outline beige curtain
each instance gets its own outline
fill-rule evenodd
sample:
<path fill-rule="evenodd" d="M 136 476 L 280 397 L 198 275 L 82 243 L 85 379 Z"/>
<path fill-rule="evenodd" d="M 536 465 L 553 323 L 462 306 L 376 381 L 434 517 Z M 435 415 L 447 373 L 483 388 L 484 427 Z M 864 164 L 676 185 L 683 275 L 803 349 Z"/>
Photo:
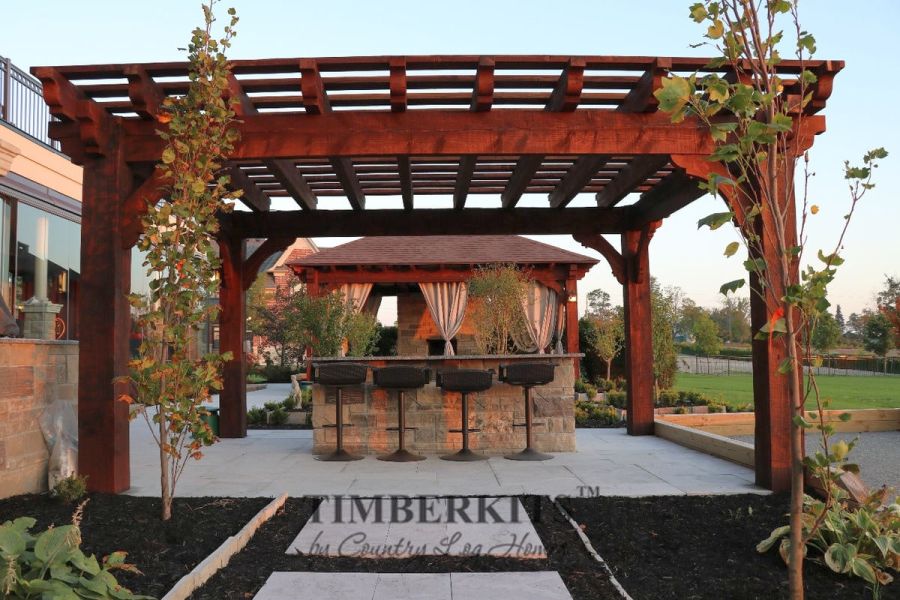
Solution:
<path fill-rule="evenodd" d="M 565 301 L 565 299 L 562 299 L 558 305 L 558 311 L 555 336 L 557 340 L 555 352 L 558 354 L 564 354 L 565 350 L 563 344 L 563 338 L 566 326 L 568 305 Z"/>
<path fill-rule="evenodd" d="M 554 333 L 558 327 L 557 317 L 558 299 L 555 291 L 538 282 L 531 282 L 527 290 L 526 297 L 523 302 L 526 328 L 533 344 L 539 354 L 544 354 L 546 348 L 550 345 Z"/>
<path fill-rule="evenodd" d="M 339 290 L 345 301 L 351 304 L 356 312 L 360 312 L 365 307 L 373 286 L 373 283 L 356 283 L 352 284 L 342 284 Z"/>
<path fill-rule="evenodd" d="M 453 355 L 454 351 L 451 340 L 458 332 L 463 322 L 467 304 L 467 285 L 462 282 L 444 282 L 440 283 L 423 283 L 419 284 L 433 319 L 445 343 L 444 355 Z"/>

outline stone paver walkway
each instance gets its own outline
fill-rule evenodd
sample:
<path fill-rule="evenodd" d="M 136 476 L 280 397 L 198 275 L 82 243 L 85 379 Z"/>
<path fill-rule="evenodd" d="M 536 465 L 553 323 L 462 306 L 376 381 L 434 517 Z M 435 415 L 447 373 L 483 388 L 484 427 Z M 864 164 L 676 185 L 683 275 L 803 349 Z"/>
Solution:
<path fill-rule="evenodd" d="M 312 436 L 309 430 L 277 431 L 252 431 L 244 439 L 226 439 L 204 450 L 204 460 L 189 463 L 179 482 L 177 492 L 180 496 L 276 496 L 286 491 L 290 496 L 317 495 L 381 495 L 438 496 L 471 495 L 513 496 L 525 494 L 582 496 L 591 495 L 645 496 L 652 495 L 767 493 L 754 485 L 752 470 L 652 436 L 627 436 L 624 429 L 577 430 L 577 452 L 557 454 L 553 460 L 544 462 L 517 462 L 498 457 L 475 463 L 453 463 L 432 457 L 422 462 L 396 463 L 377 461 L 374 456 L 351 463 L 320 462 L 311 454 Z M 159 495 L 158 452 L 145 423 L 139 419 L 132 423 L 131 461 L 132 495 Z"/>
<path fill-rule="evenodd" d="M 287 550 L 287 554 L 307 554 L 325 556 L 346 556 L 377 559 L 408 558 L 415 556 L 489 556 L 522 559 L 546 558 L 546 551 L 524 508 L 517 498 L 477 498 L 455 497 L 446 498 L 393 496 L 378 498 L 326 498 Z"/>
<path fill-rule="evenodd" d="M 336 573 L 274 572 L 257 594 L 254 600 L 483 600 L 487 598 L 499 600 L 572 600 L 558 572 L 539 571 L 534 572 L 478 573 L 439 573 L 423 574 L 401 573 Z"/>

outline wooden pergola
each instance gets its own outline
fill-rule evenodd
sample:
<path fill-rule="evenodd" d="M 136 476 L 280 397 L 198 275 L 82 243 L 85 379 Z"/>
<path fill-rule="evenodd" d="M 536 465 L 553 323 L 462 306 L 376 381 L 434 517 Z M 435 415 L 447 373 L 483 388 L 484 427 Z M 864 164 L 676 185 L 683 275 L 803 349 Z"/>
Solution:
<path fill-rule="evenodd" d="M 624 291 L 629 434 L 653 433 L 649 255 L 650 238 L 666 217 L 704 194 L 698 184 L 712 172 L 726 174 L 722 165 L 706 160 L 714 148 L 708 132 L 693 118 L 676 124 L 658 110 L 654 93 L 668 73 L 708 72 L 705 58 L 578 56 L 384 56 L 340 58 L 301 58 L 234 61 L 230 92 L 239 109 L 241 139 L 230 158 L 229 172 L 248 209 L 221 216 L 222 271 L 220 345 L 236 357 L 226 366 L 221 415 L 222 437 L 245 436 L 244 296 L 261 262 L 297 237 L 460 234 L 569 234 L 606 258 Z M 163 97 L 186 92 L 188 64 L 183 62 L 34 68 L 55 121 L 49 133 L 84 171 L 81 273 L 79 398 L 80 468 L 94 490 L 121 492 L 130 486 L 128 409 L 112 379 L 127 372 L 130 311 L 128 301 L 131 249 L 140 235 L 140 216 L 148 203 L 161 200 L 161 178 L 155 169 L 163 147 L 156 118 Z M 776 373 L 784 351 L 754 341 L 753 355 L 757 484 L 777 491 L 790 487 L 788 380 Z M 778 66 L 787 96 L 800 93 L 796 77 L 804 67 L 818 76 L 792 149 L 801 154 L 825 128 L 823 109 L 841 61 L 797 62 L 784 61 Z M 758 294 L 751 294 L 753 330 L 765 323 L 772 311 Z M 398 197 L 397 209 L 366 209 L 366 198 L 377 196 Z M 453 206 L 426 209 L 416 199 L 430 195 L 451 196 Z M 467 198 L 477 194 L 500 196 L 495 208 L 467 207 Z M 271 197 L 293 197 L 297 211 L 270 211 Z M 593 207 L 569 207 L 569 203 L 582 192 L 596 197 Z M 268 238 L 251 256 L 244 256 L 246 238 Z M 519 206 L 527 194 L 547 195 L 538 206 Z M 763 238 L 763 259 L 776 261 L 773 242 Z M 736 200 L 727 198 L 739 220 L 743 213 Z M 620 236 L 620 249 L 602 235 Z M 621 205 L 632 192 L 640 195 L 634 203 Z M 777 198 L 787 206 L 795 199 Z"/>

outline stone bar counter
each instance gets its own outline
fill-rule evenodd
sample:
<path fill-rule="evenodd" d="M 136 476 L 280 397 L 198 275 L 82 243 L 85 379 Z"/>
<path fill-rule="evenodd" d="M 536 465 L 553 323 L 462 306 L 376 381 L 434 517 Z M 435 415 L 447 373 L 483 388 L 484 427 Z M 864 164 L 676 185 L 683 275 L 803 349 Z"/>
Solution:
<path fill-rule="evenodd" d="M 434 373 L 455 369 L 486 369 L 494 372 L 494 385 L 490 390 L 469 395 L 469 426 L 482 431 L 470 435 L 470 448 L 492 456 L 520 451 L 525 445 L 525 428 L 512 425 L 525 422 L 523 389 L 497 381 L 500 365 L 521 361 L 539 361 L 555 363 L 555 379 L 550 384 L 533 388 L 535 429 L 533 446 L 542 452 L 572 452 L 576 450 L 574 411 L 574 365 L 582 354 L 526 355 L 410 356 L 325 358 L 313 359 L 313 364 L 339 361 L 365 363 L 374 368 L 391 365 L 409 365 L 429 368 L 433 372 L 431 382 L 423 388 L 405 392 L 407 426 L 415 429 L 406 433 L 406 446 L 412 453 L 441 454 L 457 451 L 461 446 L 461 434 L 447 431 L 461 428 L 461 397 L 459 393 L 444 393 L 435 383 Z M 346 387 L 343 392 L 344 422 L 353 425 L 344 429 L 344 447 L 351 452 L 361 454 L 379 454 L 391 452 L 397 448 L 398 432 L 385 430 L 397 426 L 397 409 L 396 392 L 373 387 L 371 369 L 365 385 Z M 336 430 L 322 426 L 335 423 L 335 388 L 316 384 L 313 388 L 312 422 L 314 430 L 314 453 L 319 454 L 335 450 Z"/>

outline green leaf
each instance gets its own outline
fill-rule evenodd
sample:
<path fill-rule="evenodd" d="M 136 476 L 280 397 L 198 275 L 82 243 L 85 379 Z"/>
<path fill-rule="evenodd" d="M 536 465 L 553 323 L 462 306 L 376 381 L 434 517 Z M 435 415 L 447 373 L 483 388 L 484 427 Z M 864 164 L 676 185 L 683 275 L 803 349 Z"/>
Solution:
<path fill-rule="evenodd" d="M 729 212 L 715 213 L 706 216 L 698 221 L 698 229 L 702 228 L 705 224 L 707 226 L 712 230 L 716 230 L 733 219 L 734 213 L 730 211 Z"/>
<path fill-rule="evenodd" d="M 719 292 L 723 295 L 727 296 L 728 293 L 734 293 L 745 285 L 745 279 L 738 279 L 726 283 L 721 286 Z"/>
<path fill-rule="evenodd" d="M 170 164 L 174 161 L 176 157 L 174 149 L 170 147 L 166 147 L 163 152 L 161 157 L 164 164 Z"/>
<path fill-rule="evenodd" d="M 773 530 L 768 538 L 759 543 L 756 548 L 759 553 L 764 553 L 768 551 L 782 538 L 790 534 L 790 528 L 789 524 L 784 526 L 781 526 Z"/>
<path fill-rule="evenodd" d="M 698 2 L 694 4 L 690 7 L 690 16 L 696 23 L 700 23 L 708 16 L 708 12 L 703 4 Z"/>
<path fill-rule="evenodd" d="M 793 424 L 798 427 L 802 428 L 807 429 L 811 428 L 812 426 L 809 422 L 800 415 L 795 415 L 792 420 Z"/>
<path fill-rule="evenodd" d="M 724 256 L 729 257 L 733 256 L 740 248 L 740 242 L 734 241 L 727 245 L 724 252 Z"/>
<path fill-rule="evenodd" d="M 837 573 L 849 573 L 851 566 L 851 562 L 856 555 L 856 548 L 851 544 L 847 544 L 833 543 L 826 551 L 824 557 L 827 566 L 833 571 Z"/>
<path fill-rule="evenodd" d="M 686 78 L 675 76 L 663 79 L 661 88 L 655 91 L 654 95 L 659 102 L 659 110 L 669 113 L 675 113 L 681 110 L 689 100 L 691 95 L 691 86 Z"/>
<path fill-rule="evenodd" d="M 786 375 L 792 372 L 794 367 L 793 368 L 793 363 L 790 358 L 786 358 L 781 361 L 777 370 L 779 374 Z"/>
<path fill-rule="evenodd" d="M 868 561 L 858 556 L 854 556 L 850 561 L 849 566 L 853 574 L 863 579 L 867 582 L 873 585 L 877 585 L 878 583 L 877 577 L 874 569 Z"/>
<path fill-rule="evenodd" d="M 839 415 L 839 419 L 843 422 L 847 422 L 851 420 L 853 416 L 849 413 L 843 413 Z"/>

